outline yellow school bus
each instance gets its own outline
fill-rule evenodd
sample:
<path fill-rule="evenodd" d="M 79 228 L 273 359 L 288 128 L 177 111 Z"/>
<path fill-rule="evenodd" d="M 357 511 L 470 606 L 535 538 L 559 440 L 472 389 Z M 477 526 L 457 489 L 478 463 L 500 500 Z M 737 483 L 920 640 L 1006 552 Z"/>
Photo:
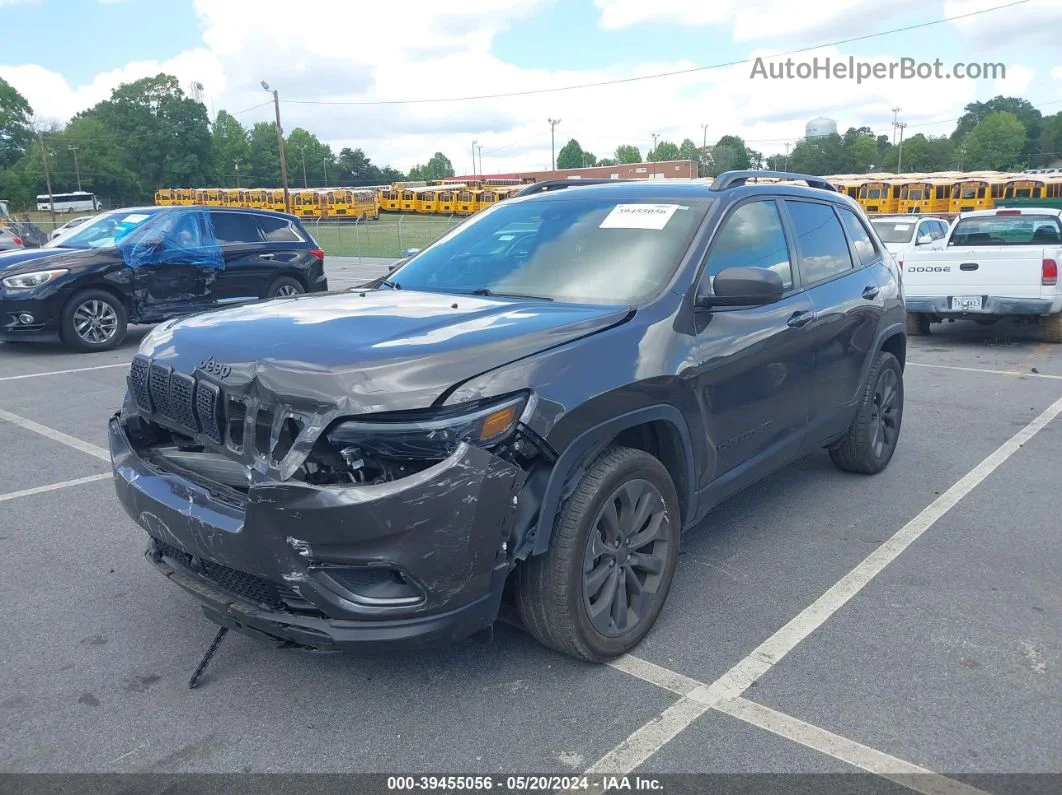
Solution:
<path fill-rule="evenodd" d="M 263 208 L 280 212 L 286 212 L 283 189 L 269 189 L 263 191 L 264 195 L 264 201 Z"/>
<path fill-rule="evenodd" d="M 355 217 L 361 220 L 378 220 L 380 212 L 381 206 L 379 198 L 379 194 L 376 190 L 368 189 L 355 189 L 349 192 L 352 194 L 351 205 L 351 214 Z"/>
<path fill-rule="evenodd" d="M 898 213 L 947 213 L 950 209 L 951 195 L 955 180 L 950 178 L 942 178 L 938 177 L 908 182 L 900 186 Z"/>
<path fill-rule="evenodd" d="M 1049 193 L 1051 182 L 1048 177 L 1035 175 L 1023 175 L 1012 177 L 1006 181 L 1004 186 L 1003 197 L 1008 199 L 1012 198 L 1033 199 L 1050 198 Z"/>
<path fill-rule="evenodd" d="M 155 192 L 154 200 L 155 206 L 170 206 L 176 204 L 175 197 L 175 191 L 172 189 L 160 189 Z"/>
<path fill-rule="evenodd" d="M 456 214 L 466 216 L 478 212 L 481 208 L 480 198 L 484 192 L 479 189 L 461 190 L 458 194 L 456 209 Z"/>
<path fill-rule="evenodd" d="M 980 174 L 972 174 L 956 182 L 952 189 L 949 211 L 955 213 L 994 208 L 996 199 L 1002 199 L 1006 183 L 1006 177 L 1002 174 L 984 172 Z"/>
<path fill-rule="evenodd" d="M 380 191 L 380 209 L 386 211 L 395 211 L 399 210 L 401 191 L 393 188 Z"/>
<path fill-rule="evenodd" d="M 451 215 L 457 212 L 458 190 L 450 189 L 438 191 L 437 200 L 436 212 L 440 214 Z"/>
<path fill-rule="evenodd" d="M 324 216 L 326 195 L 331 191 L 323 191 L 315 189 L 303 189 L 288 192 L 291 205 L 291 213 L 301 218 L 307 218 L 318 219 Z"/>
<path fill-rule="evenodd" d="M 438 202 L 439 194 L 446 189 L 435 186 L 421 189 L 418 192 L 414 207 L 415 212 L 421 214 L 433 214 L 438 212 Z"/>
<path fill-rule="evenodd" d="M 867 182 L 859 188 L 858 202 L 867 213 L 895 214 L 898 210 L 899 194 L 901 185 L 900 181 L 887 179 L 880 179 Z"/>
<path fill-rule="evenodd" d="M 398 210 L 402 212 L 415 212 L 418 198 L 418 192 L 422 189 L 418 188 L 406 188 L 401 191 Z"/>
<path fill-rule="evenodd" d="M 854 200 L 858 200 L 859 189 L 867 180 L 866 175 L 832 175 L 824 178 L 841 191 Z"/>
<path fill-rule="evenodd" d="M 260 189 L 248 189 L 246 197 L 247 206 L 253 208 L 262 209 L 267 207 L 267 197 L 268 191 Z"/>
<path fill-rule="evenodd" d="M 232 207 L 240 207 L 245 205 L 242 202 L 242 193 L 241 189 L 232 188 L 228 189 L 220 190 L 221 195 L 221 199 L 223 206 Z"/>

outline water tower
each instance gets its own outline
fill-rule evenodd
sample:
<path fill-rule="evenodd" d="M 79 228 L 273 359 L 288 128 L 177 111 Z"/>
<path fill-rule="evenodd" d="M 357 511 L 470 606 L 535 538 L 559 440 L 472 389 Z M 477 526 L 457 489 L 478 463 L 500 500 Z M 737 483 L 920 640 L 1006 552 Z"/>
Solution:
<path fill-rule="evenodd" d="M 835 120 L 825 117 L 818 117 L 806 123 L 805 134 L 807 139 L 823 138 L 830 135 L 837 134 L 837 124 Z"/>

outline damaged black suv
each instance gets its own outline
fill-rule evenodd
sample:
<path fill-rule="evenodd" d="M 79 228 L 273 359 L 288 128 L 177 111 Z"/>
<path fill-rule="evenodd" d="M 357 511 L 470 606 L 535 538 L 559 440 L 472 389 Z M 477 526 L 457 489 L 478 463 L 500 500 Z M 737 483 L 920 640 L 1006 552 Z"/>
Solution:
<path fill-rule="evenodd" d="M 613 658 L 636 646 L 657 619 L 672 583 L 682 531 L 699 523 L 718 502 L 810 451 L 825 447 L 840 469 L 870 474 L 883 470 L 893 455 L 901 425 L 906 340 L 902 286 L 895 264 L 856 205 L 820 178 L 771 172 L 732 172 L 708 182 L 653 181 L 586 185 L 542 185 L 478 214 L 377 281 L 350 291 L 278 299 L 167 322 L 145 338 L 129 369 L 127 401 L 109 424 L 116 491 L 126 510 L 150 536 L 148 557 L 164 574 L 200 599 L 210 620 L 256 636 L 317 648 L 342 648 L 369 642 L 452 642 L 493 625 L 505 596 L 534 637 L 553 648 L 592 662 Z"/>

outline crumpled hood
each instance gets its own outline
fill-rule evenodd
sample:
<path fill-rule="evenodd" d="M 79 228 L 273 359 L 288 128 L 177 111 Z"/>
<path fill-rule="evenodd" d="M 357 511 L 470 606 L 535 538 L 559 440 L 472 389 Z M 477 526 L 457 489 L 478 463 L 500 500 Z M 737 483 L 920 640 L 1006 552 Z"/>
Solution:
<path fill-rule="evenodd" d="M 384 289 L 375 289 L 280 299 L 194 315 L 159 327 L 141 343 L 140 354 L 187 374 L 197 370 L 240 392 L 255 394 L 261 400 L 319 414 L 363 413 L 428 407 L 451 387 L 471 377 L 542 350 L 580 338 L 624 321 L 630 310 L 625 306 L 595 306 Z"/>

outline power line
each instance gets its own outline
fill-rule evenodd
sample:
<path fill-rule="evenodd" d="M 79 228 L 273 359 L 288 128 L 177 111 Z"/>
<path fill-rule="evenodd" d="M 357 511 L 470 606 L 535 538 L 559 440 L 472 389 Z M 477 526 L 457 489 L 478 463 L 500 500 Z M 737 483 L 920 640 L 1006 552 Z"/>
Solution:
<path fill-rule="evenodd" d="M 372 106 L 459 102 L 518 97 L 554 93 L 624 84 L 713 70 L 751 63 L 755 58 L 737 60 L 679 70 L 551 88 L 532 89 L 521 91 L 458 97 L 407 99 L 399 100 L 283 100 L 291 104 Z M 769 60 L 803 53 L 826 47 L 842 45 L 933 26 L 1025 4 L 1031 0 L 1015 0 L 1009 3 L 940 19 L 868 34 L 822 43 L 764 57 Z"/>

